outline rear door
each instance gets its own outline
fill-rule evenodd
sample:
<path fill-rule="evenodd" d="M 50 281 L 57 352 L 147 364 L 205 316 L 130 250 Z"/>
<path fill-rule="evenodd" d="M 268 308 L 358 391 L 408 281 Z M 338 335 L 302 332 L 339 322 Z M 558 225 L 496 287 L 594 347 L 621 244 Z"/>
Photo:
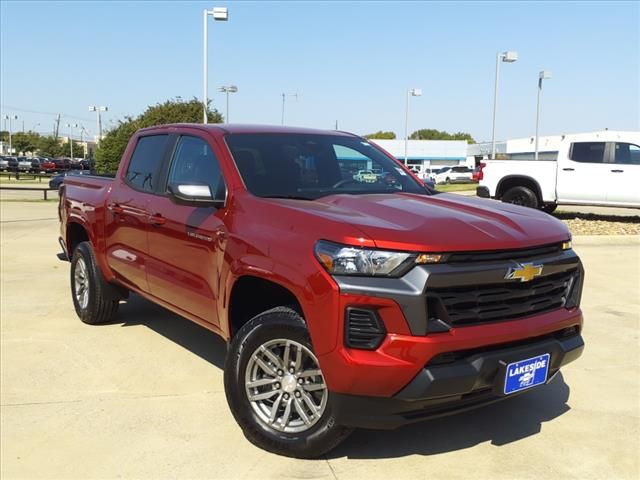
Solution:
<path fill-rule="evenodd" d="M 151 222 L 149 233 L 149 246 L 150 260 L 147 271 L 150 289 L 153 295 L 188 313 L 214 325 L 218 325 L 217 302 L 227 234 L 227 229 L 222 219 L 225 210 L 212 207 L 197 207 L 175 204 L 167 194 L 154 198 L 150 206 Z M 163 189 L 166 193 L 166 185 L 173 184 L 208 185 L 216 197 L 224 199 L 225 185 L 216 153 L 206 139 L 195 134 L 180 136 L 176 143 Z"/>
<path fill-rule="evenodd" d="M 115 179 L 113 189 L 107 200 L 107 207 L 105 231 L 105 238 L 108 264 L 121 280 L 145 292 L 149 291 L 146 272 L 148 261 L 149 202 L 157 193 L 158 181 L 169 141 L 169 136 L 165 134 L 139 137 L 123 177 Z"/>
<path fill-rule="evenodd" d="M 608 164 L 609 171 L 607 175 L 607 202 L 625 206 L 633 206 L 640 207 L 640 146 L 634 143 L 622 142 L 611 142 L 610 146 L 611 158 L 612 162 Z"/>
<path fill-rule="evenodd" d="M 558 201 L 572 203 L 606 203 L 606 180 L 610 167 L 606 162 L 607 143 L 599 141 L 593 142 L 575 142 L 571 144 L 566 155 L 560 151 L 558 159 L 557 188 Z"/>

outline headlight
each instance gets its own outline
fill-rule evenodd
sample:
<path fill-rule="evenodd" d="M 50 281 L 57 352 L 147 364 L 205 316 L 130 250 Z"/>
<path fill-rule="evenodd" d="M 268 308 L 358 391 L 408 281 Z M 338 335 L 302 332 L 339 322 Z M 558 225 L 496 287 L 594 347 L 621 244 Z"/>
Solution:
<path fill-rule="evenodd" d="M 411 253 L 377 250 L 340 245 L 326 241 L 319 241 L 315 248 L 315 254 L 317 259 L 330 274 L 335 275 L 385 276 L 392 277 L 399 277 L 412 268 L 416 263 L 417 254 Z"/>

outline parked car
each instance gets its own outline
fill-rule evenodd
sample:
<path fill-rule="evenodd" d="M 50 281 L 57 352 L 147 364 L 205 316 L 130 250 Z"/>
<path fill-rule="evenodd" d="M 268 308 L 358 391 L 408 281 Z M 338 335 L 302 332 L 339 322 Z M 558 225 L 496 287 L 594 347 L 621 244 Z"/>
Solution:
<path fill-rule="evenodd" d="M 32 157 L 31 167 L 32 165 L 31 171 L 37 173 L 43 172 L 48 173 L 55 171 L 55 164 L 49 159 L 45 157 Z"/>
<path fill-rule="evenodd" d="M 371 170 L 360 170 L 354 177 L 354 178 L 357 182 L 368 183 L 375 183 L 378 179 L 378 175 L 374 172 Z"/>
<path fill-rule="evenodd" d="M 583 351 L 581 299 L 583 270 L 566 225 L 544 213 L 495 202 L 425 189 L 403 165 L 367 139 L 343 132 L 232 125 L 175 124 L 141 129 L 131 137 L 115 178 L 66 176 L 59 203 L 61 257 L 70 260 L 70 294 L 78 317 L 88 325 L 111 321 L 122 299 L 132 291 L 215 332 L 229 342 L 224 371 L 226 398 L 233 415 L 250 442 L 276 453 L 298 457 L 319 457 L 336 446 L 355 427 L 388 428 L 509 398 L 550 382 L 564 365 L 578 358 Z M 341 173 L 337 149 L 351 149 L 375 168 L 395 176 L 395 184 L 355 182 Z M 533 377 L 519 380 L 528 371 Z"/>
<path fill-rule="evenodd" d="M 89 175 L 92 173 L 87 170 L 79 170 L 74 169 L 61 173 L 53 177 L 49 181 L 49 187 L 59 189 L 62 184 L 64 183 L 64 179 L 69 176 Z"/>
<path fill-rule="evenodd" d="M 0 157 L 0 171 L 7 171 L 9 168 L 9 162 L 7 157 Z"/>
<path fill-rule="evenodd" d="M 6 157 L 7 159 L 8 171 L 18 171 L 18 159 L 17 157 L 9 156 L 11 157 Z"/>
<path fill-rule="evenodd" d="M 477 194 L 481 197 L 489 197 L 516 204 L 551 212 L 560 204 L 613 206 L 640 208 L 640 132 L 605 132 L 563 136 L 556 160 L 486 160 Z"/>
<path fill-rule="evenodd" d="M 470 183 L 472 180 L 472 170 L 465 166 L 455 166 L 453 167 L 445 167 L 441 169 L 435 176 L 434 180 L 436 184 L 461 183 Z"/>
<path fill-rule="evenodd" d="M 52 160 L 55 166 L 54 171 L 59 172 L 63 172 L 71 169 L 72 165 L 70 160 L 65 158 L 56 158 Z"/>

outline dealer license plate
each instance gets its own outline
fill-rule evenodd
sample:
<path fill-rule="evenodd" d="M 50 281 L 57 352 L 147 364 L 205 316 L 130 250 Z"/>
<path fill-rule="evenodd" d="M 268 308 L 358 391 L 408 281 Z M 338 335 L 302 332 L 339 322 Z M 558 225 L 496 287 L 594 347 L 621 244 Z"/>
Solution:
<path fill-rule="evenodd" d="M 504 393 L 509 394 L 524 390 L 545 383 L 547 379 L 550 357 L 549 353 L 541 355 L 509 364 L 506 369 L 506 375 L 504 387 Z"/>

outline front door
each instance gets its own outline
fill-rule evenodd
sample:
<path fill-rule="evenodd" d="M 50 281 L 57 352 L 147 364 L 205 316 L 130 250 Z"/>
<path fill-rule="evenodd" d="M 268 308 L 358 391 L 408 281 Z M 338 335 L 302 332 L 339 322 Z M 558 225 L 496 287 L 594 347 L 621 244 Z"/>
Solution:
<path fill-rule="evenodd" d="M 147 270 L 151 293 L 156 297 L 212 324 L 218 325 L 217 303 L 227 231 L 223 219 L 225 210 L 211 207 L 194 207 L 175 204 L 168 196 L 154 198 L 151 209 L 151 225 L 149 231 L 149 264 Z M 207 141 L 199 137 L 184 135 L 178 139 L 169 169 L 167 184 L 209 185 L 212 193 L 224 191 L 224 183 L 217 158 Z"/>
<path fill-rule="evenodd" d="M 625 206 L 640 206 L 640 146 L 635 144 L 623 142 L 615 142 L 612 147 L 613 162 L 608 164 L 609 170 L 608 177 L 607 202 Z"/>

